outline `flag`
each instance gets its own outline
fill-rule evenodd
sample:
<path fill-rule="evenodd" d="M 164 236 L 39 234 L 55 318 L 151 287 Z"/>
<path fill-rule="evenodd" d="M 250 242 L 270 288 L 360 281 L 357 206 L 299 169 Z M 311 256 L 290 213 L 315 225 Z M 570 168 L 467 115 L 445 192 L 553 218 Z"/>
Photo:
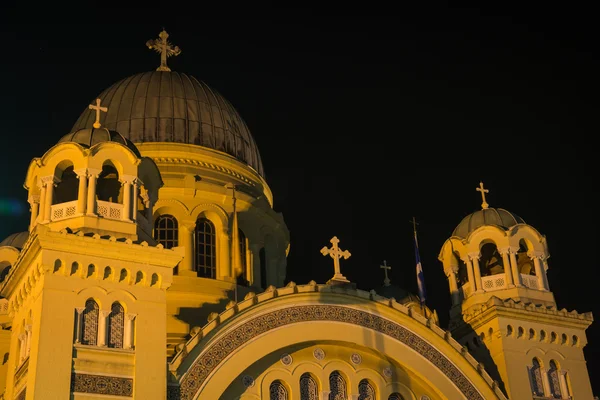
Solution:
<path fill-rule="evenodd" d="M 422 267 L 419 253 L 417 237 L 416 229 L 415 228 L 414 235 L 415 256 L 416 260 L 416 272 L 418 288 L 418 292 L 421 304 L 423 305 L 426 300 L 426 291 L 425 287 L 424 276 Z"/>

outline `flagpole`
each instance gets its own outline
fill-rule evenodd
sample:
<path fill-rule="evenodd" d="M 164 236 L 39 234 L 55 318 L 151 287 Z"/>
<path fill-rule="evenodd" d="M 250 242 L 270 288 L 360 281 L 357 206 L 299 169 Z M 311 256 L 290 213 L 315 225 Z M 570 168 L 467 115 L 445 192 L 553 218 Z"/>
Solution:
<path fill-rule="evenodd" d="M 424 282 L 421 282 L 420 278 L 417 273 L 418 284 L 419 288 L 419 297 L 422 314 L 427 318 L 426 311 L 425 303 L 424 288 Z M 412 220 L 414 237 L 415 255 L 417 265 L 420 264 L 420 257 L 419 253 L 417 233 L 416 226 L 417 224 L 414 215 Z M 421 285 L 423 285 L 423 292 L 421 289 Z M 422 265 L 421 267 L 421 275 L 422 273 Z"/>

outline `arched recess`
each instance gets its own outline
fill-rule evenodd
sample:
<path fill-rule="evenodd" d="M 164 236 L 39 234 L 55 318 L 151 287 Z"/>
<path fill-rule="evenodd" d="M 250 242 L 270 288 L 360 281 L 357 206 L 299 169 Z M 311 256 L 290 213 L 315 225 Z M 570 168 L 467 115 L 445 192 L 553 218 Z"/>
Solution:
<path fill-rule="evenodd" d="M 78 187 L 79 183 L 73 162 L 69 160 L 63 160 L 56 165 L 54 175 L 58 180 L 58 181 L 54 190 L 53 204 L 59 204 L 76 200 L 78 196 Z"/>
<path fill-rule="evenodd" d="M 430 329 L 402 312 L 376 302 L 352 296 L 320 292 L 289 295 L 267 303 L 260 303 L 244 311 L 242 319 L 237 315 L 226 323 L 217 327 L 203 337 L 178 367 L 179 383 L 179 393 L 170 395 L 169 399 L 218 398 L 227 388 L 232 377 L 238 376 L 254 362 L 286 347 L 309 342 L 318 343 L 322 341 L 337 342 L 344 346 L 364 346 L 380 353 L 398 365 L 409 365 L 411 370 L 425 382 L 435 382 L 431 389 L 449 398 L 481 400 L 499 398 L 496 393 L 474 366 L 465 359 L 458 350 Z"/>

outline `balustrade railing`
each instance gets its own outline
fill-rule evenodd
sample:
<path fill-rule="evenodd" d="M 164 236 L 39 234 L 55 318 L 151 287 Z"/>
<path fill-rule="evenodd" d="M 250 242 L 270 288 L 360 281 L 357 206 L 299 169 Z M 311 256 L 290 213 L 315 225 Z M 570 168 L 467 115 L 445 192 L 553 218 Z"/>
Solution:
<path fill-rule="evenodd" d="M 73 217 L 76 215 L 77 205 L 77 200 L 72 201 L 58 204 L 56 204 L 51 206 L 50 217 L 51 221 L 56 221 L 64 219 Z"/>
<path fill-rule="evenodd" d="M 98 216 L 101 216 L 105 218 L 110 219 L 121 220 L 123 217 L 123 210 L 124 208 L 122 204 L 109 202 L 98 200 L 97 203 L 97 212 Z"/>
<path fill-rule="evenodd" d="M 486 291 L 491 291 L 500 290 L 506 287 L 506 278 L 504 273 L 500 274 L 482 277 L 482 288 Z"/>
<path fill-rule="evenodd" d="M 525 274 L 521 274 L 521 279 L 523 283 L 524 286 L 533 289 L 538 289 L 538 279 L 536 276 Z"/>

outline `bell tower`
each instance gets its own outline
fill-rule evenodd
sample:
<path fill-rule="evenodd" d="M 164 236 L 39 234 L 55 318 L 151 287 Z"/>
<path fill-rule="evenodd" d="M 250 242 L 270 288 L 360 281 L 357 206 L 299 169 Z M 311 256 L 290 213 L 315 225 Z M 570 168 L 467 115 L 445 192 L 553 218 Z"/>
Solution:
<path fill-rule="evenodd" d="M 517 215 L 500 208 L 490 208 L 486 200 L 486 190 L 481 182 L 477 189 L 482 195 L 482 209 L 465 217 L 442 247 L 438 257 L 448 279 L 452 302 L 449 327 L 454 337 L 462 343 L 496 380 L 510 399 L 553 398 L 564 399 L 593 397 L 583 349 L 587 343 L 585 332 L 593 320 L 592 314 L 558 308 L 547 278 L 549 253 L 546 238 Z"/>
<path fill-rule="evenodd" d="M 32 160 L 24 183 L 31 206 L 29 233 L 20 249 L 2 248 L 9 257 L 10 267 L 0 286 L 0 293 L 7 301 L 8 316 L 12 322 L 4 399 L 31 399 L 41 396 L 46 399 L 80 398 L 83 394 L 112 397 L 165 399 L 165 355 L 166 341 L 166 292 L 172 282 L 173 269 L 184 258 L 182 249 L 166 249 L 152 238 L 152 206 L 156 201 L 162 181 L 159 170 L 151 159 L 141 156 L 136 147 L 117 132 L 101 128 L 97 118 L 93 128 L 77 130 L 67 135 L 41 157 Z M 89 107 L 98 113 L 107 110 L 98 103 Z"/>

